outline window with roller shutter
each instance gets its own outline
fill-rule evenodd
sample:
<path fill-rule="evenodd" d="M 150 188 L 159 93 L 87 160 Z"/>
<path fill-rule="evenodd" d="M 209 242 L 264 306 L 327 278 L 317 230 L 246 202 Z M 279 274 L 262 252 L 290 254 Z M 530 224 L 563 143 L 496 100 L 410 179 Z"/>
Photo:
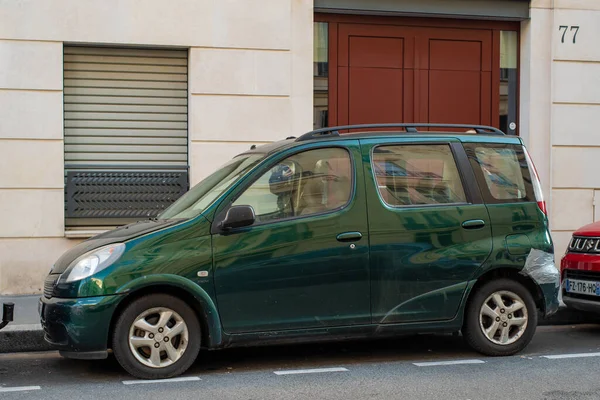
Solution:
<path fill-rule="evenodd" d="M 136 220 L 154 217 L 188 190 L 188 50 L 64 46 L 64 119 L 65 161 L 65 213 L 67 226 L 86 226 L 119 225 Z"/>

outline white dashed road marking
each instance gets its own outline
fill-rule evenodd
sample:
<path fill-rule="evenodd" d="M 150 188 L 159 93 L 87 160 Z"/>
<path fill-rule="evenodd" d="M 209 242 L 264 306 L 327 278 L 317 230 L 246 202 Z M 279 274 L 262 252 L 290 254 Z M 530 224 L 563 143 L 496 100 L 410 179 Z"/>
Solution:
<path fill-rule="evenodd" d="M 282 375 L 305 374 L 316 373 L 337 372 L 341 372 L 348 371 L 348 369 L 339 367 L 341 368 L 331 368 L 309 369 L 294 370 L 276 371 L 273 372 L 277 375 Z"/>
<path fill-rule="evenodd" d="M 39 390 L 42 388 L 39 386 L 27 386 L 25 387 L 0 387 L 0 393 L 12 392 L 31 391 L 35 390 Z"/>
<path fill-rule="evenodd" d="M 182 377 L 180 378 L 163 379 L 153 380 L 130 380 L 122 381 L 123 384 L 128 385 L 140 384 L 159 383 L 168 383 L 183 382 L 194 381 L 198 381 L 202 380 L 198 377 Z"/>
<path fill-rule="evenodd" d="M 542 356 L 543 358 L 552 359 L 562 359 L 575 358 L 596 357 L 600 357 L 600 353 L 596 352 L 598 353 L 588 353 L 570 354 L 554 355 Z"/>
<path fill-rule="evenodd" d="M 459 365 L 464 364 L 481 364 L 485 363 L 484 361 L 475 359 L 471 359 L 473 360 L 464 360 L 448 361 L 432 362 L 428 362 L 414 363 L 412 364 L 419 367 L 436 366 Z"/>
<path fill-rule="evenodd" d="M 288 370 L 272 371 L 277 375 L 285 375 L 308 374 L 336 372 L 345 372 L 350 371 L 346 368 L 340 367 L 334 367 L 332 368 L 300 369 L 296 370 Z M 477 359 L 466 359 L 462 360 L 425 362 L 416 362 L 412 364 L 418 367 L 449 366 L 454 365 L 484 364 L 485 361 Z M 201 381 L 201 377 L 177 377 L 179 378 L 148 380 L 125 380 L 121 382 L 125 385 L 147 384 L 158 383 L 171 383 L 184 382 Z M 600 351 L 593 353 L 577 353 L 539 356 L 540 358 L 553 359 L 562 359 L 581 358 L 600 357 Z M 0 393 L 33 391 L 38 390 L 42 390 L 40 386 L 4 387 L 0 387 Z"/>

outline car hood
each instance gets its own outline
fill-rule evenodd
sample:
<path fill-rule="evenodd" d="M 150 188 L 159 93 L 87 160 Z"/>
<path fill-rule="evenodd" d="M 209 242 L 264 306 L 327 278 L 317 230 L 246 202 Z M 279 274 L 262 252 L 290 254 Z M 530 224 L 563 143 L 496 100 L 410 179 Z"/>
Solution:
<path fill-rule="evenodd" d="M 596 237 L 600 236 L 600 222 L 596 222 L 584 226 L 577 230 L 573 235 L 577 236 Z"/>
<path fill-rule="evenodd" d="M 123 242 L 164 228 L 182 222 L 181 220 L 144 220 L 117 228 L 98 235 L 78 244 L 63 254 L 55 263 L 51 271 L 52 274 L 56 274 L 63 273 L 73 261 L 82 255 L 90 251 L 103 246 L 115 243 Z"/>

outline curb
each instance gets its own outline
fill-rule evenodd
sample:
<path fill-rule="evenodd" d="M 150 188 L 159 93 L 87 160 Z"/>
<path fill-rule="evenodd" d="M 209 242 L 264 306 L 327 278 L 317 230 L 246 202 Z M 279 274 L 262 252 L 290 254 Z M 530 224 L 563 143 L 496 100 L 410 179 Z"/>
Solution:
<path fill-rule="evenodd" d="M 26 325 L 9 325 L 0 332 L 0 353 L 35 352 L 53 350 L 49 344 L 45 342 L 41 325 L 37 324 L 30 324 Z M 594 314 L 566 308 L 563 305 L 554 315 L 549 318 L 538 317 L 538 326 L 550 326 L 573 325 L 595 323 L 600 323 L 600 316 Z"/>
<path fill-rule="evenodd" d="M 4 328 L 0 333 L 0 353 L 32 352 L 53 350 L 45 341 L 43 331 L 40 324 L 33 324 L 31 325 L 10 325 Z"/>

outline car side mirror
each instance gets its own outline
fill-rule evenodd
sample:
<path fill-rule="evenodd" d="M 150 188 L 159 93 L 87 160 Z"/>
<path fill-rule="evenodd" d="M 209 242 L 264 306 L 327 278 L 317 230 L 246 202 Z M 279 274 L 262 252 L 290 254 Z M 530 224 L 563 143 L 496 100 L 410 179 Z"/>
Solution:
<path fill-rule="evenodd" d="M 256 221 L 255 213 L 253 207 L 246 205 L 232 206 L 227 212 L 225 218 L 221 224 L 221 228 L 225 230 L 246 227 L 252 225 Z"/>

